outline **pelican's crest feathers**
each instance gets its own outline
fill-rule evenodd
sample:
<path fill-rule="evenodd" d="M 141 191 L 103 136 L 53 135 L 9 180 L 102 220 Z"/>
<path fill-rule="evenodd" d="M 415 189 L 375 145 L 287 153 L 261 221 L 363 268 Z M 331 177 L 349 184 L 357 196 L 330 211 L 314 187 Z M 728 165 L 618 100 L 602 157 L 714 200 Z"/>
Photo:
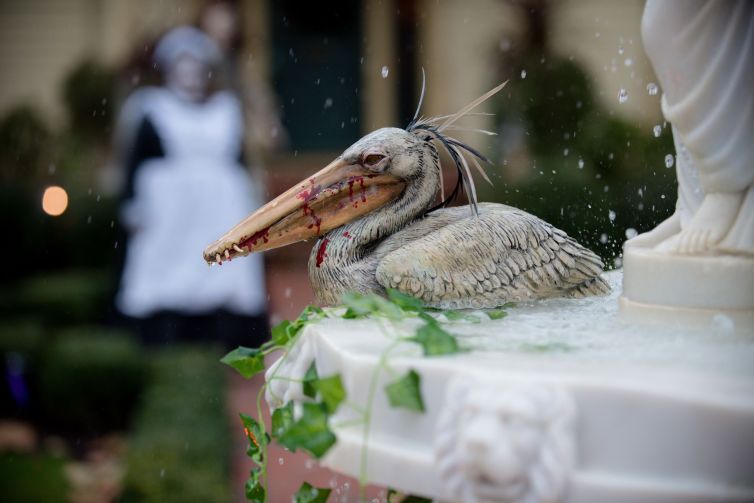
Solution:
<path fill-rule="evenodd" d="M 427 212 L 431 212 L 439 208 L 448 206 L 453 199 L 460 195 L 460 191 L 466 190 L 471 210 L 473 215 L 478 215 L 478 204 L 475 185 L 469 164 L 475 167 L 479 173 L 488 183 L 493 184 L 478 161 L 490 162 L 486 157 L 474 148 L 444 133 L 445 130 L 469 131 L 479 132 L 490 136 L 496 133 L 480 129 L 469 129 L 453 125 L 457 120 L 468 115 L 492 115 L 485 113 L 473 113 L 473 109 L 500 91 L 507 84 L 507 80 L 495 87 L 465 106 L 456 113 L 444 116 L 426 118 L 419 116 L 425 93 L 426 81 L 424 72 L 422 68 L 422 89 L 418 105 L 413 119 L 406 128 L 407 131 L 423 136 L 429 141 L 437 140 L 447 152 L 453 161 L 458 172 L 458 177 L 455 187 L 449 196 L 445 198 L 444 182 L 442 178 L 442 171 L 440 167 L 441 185 L 441 196 L 442 202 Z"/>

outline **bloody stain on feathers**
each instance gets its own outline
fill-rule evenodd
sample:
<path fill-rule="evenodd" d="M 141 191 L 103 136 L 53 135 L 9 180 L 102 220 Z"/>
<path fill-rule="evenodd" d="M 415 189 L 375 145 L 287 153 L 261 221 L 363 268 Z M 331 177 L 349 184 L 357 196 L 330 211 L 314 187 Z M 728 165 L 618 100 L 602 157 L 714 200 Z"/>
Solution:
<path fill-rule="evenodd" d="M 316 258 L 316 267 L 320 267 L 323 262 L 325 257 L 327 256 L 326 252 L 327 246 L 330 240 L 326 237 L 321 240 L 317 253 Z"/>

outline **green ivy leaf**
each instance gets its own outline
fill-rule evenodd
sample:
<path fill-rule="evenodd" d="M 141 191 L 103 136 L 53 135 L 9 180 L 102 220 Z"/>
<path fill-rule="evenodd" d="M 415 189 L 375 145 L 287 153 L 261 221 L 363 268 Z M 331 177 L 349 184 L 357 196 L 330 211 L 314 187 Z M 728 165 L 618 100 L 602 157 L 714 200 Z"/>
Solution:
<path fill-rule="evenodd" d="M 488 317 L 492 320 L 496 320 L 501 319 L 507 316 L 508 314 L 507 312 L 501 309 L 493 309 L 491 310 L 487 310 L 486 313 Z"/>
<path fill-rule="evenodd" d="M 262 464 L 265 448 L 268 442 L 261 426 L 258 421 L 251 417 L 244 414 L 239 414 L 244 427 L 244 431 L 249 442 L 249 445 L 246 453 L 248 457 L 258 464 Z"/>
<path fill-rule="evenodd" d="M 313 382 L 313 386 L 318 393 L 329 414 L 333 414 L 337 409 L 341 402 L 345 399 L 346 395 L 342 382 L 340 374 L 336 374 L 325 378 L 319 379 Z"/>
<path fill-rule="evenodd" d="M 280 346 L 282 347 L 286 346 L 293 336 L 292 331 L 293 324 L 289 320 L 284 320 L 278 324 L 271 329 L 271 338 L 275 346 Z"/>
<path fill-rule="evenodd" d="M 421 345 L 425 356 L 434 356 L 458 353 L 460 349 L 456 338 L 441 327 L 433 318 L 429 317 L 433 321 L 429 322 L 417 329 L 415 336 L 407 339 Z"/>
<path fill-rule="evenodd" d="M 302 406 L 302 416 L 278 436 L 278 442 L 289 450 L 294 451 L 299 448 L 306 450 L 316 458 L 321 458 L 335 442 L 336 438 L 328 426 L 328 414 L 323 404 L 305 403 Z"/>
<path fill-rule="evenodd" d="M 314 383 L 319 380 L 319 379 L 315 364 L 316 363 L 312 362 L 303 379 L 303 391 L 304 395 L 310 398 L 314 399 L 316 396 L 316 390 L 314 386 Z"/>
<path fill-rule="evenodd" d="M 326 488 L 315 488 L 305 481 L 297 492 L 293 496 L 293 503 L 325 503 L 329 497 L 332 489 Z"/>
<path fill-rule="evenodd" d="M 387 293 L 389 300 L 405 311 L 411 311 L 418 312 L 424 310 L 424 305 L 422 300 L 403 293 L 395 289 L 387 288 Z"/>
<path fill-rule="evenodd" d="M 274 346 L 283 347 L 287 346 L 309 322 L 320 318 L 324 316 L 324 311 L 317 306 L 309 305 L 304 309 L 296 320 L 292 322 L 286 319 L 271 329 L 271 338 Z"/>
<path fill-rule="evenodd" d="M 253 503 L 265 503 L 266 499 L 266 491 L 260 479 L 261 475 L 261 468 L 255 468 L 251 470 L 249 479 L 245 482 L 245 494 L 247 499 Z"/>
<path fill-rule="evenodd" d="M 411 369 L 407 374 L 387 385 L 385 389 L 389 402 L 392 407 L 402 407 L 417 412 L 421 412 L 425 411 L 420 389 L 420 375 Z"/>
<path fill-rule="evenodd" d="M 248 379 L 265 370 L 264 357 L 261 350 L 239 346 L 238 348 L 225 355 L 220 361 L 225 364 L 230 366 L 240 373 L 244 377 Z"/>
<path fill-rule="evenodd" d="M 293 402 L 289 401 L 287 404 L 274 410 L 271 416 L 271 431 L 272 437 L 277 438 L 285 432 L 294 422 L 293 411 Z"/>
<path fill-rule="evenodd" d="M 480 323 L 481 319 L 477 316 L 472 314 L 465 313 L 461 311 L 451 310 L 446 310 L 442 312 L 449 321 L 468 321 L 474 323 Z"/>
<path fill-rule="evenodd" d="M 366 295 L 356 292 L 348 292 L 342 296 L 342 302 L 347 308 L 343 318 L 350 319 L 367 317 L 368 316 L 383 316 L 392 320 L 402 320 L 405 316 L 403 310 L 395 304 L 375 294 L 370 294 Z"/>

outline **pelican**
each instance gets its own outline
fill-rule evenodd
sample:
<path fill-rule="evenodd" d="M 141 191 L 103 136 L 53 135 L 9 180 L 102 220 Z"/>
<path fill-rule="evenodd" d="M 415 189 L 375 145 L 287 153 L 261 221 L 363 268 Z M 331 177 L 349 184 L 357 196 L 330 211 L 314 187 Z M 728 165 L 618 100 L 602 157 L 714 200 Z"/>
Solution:
<path fill-rule="evenodd" d="M 305 240 L 317 238 L 308 261 L 309 277 L 318 302 L 324 305 L 337 304 L 342 294 L 349 291 L 385 293 L 388 287 L 421 299 L 427 306 L 445 309 L 492 308 L 511 302 L 554 297 L 581 297 L 607 293 L 610 288 L 601 276 L 603 264 L 599 257 L 554 226 L 520 209 L 501 204 L 478 203 L 470 165 L 489 181 L 477 160 L 486 160 L 477 150 L 445 134 L 457 119 L 500 90 L 504 82 L 452 115 L 427 119 L 418 117 L 424 91 L 413 120 L 405 129 L 386 127 L 362 137 L 325 168 L 297 184 L 243 220 L 204 251 L 204 259 L 211 264 Z M 444 148 L 456 165 L 459 179 L 447 199 L 444 194 L 438 147 Z M 468 207 L 447 206 L 467 186 Z"/>

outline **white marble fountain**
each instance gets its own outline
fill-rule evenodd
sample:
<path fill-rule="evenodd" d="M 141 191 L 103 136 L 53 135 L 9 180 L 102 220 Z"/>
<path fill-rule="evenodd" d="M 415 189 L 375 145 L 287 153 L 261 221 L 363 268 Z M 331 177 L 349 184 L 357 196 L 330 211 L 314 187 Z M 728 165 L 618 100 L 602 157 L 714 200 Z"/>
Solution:
<path fill-rule="evenodd" d="M 485 502 L 663 502 L 754 501 L 754 153 L 754 2 L 649 1 L 642 21 L 645 44 L 663 89 L 663 112 L 673 128 L 678 157 L 679 197 L 676 214 L 657 228 L 626 243 L 623 271 L 607 273 L 613 295 L 579 300 L 555 299 L 518 304 L 504 319 L 453 323 L 446 327 L 471 351 L 443 357 L 424 357 L 416 344 L 395 342 L 398 337 L 412 334 L 418 319 L 387 325 L 377 320 L 329 319 L 307 326 L 294 348 L 267 373 L 301 380 L 313 361 L 321 377 L 340 373 L 351 407 L 341 407 L 330 420 L 338 439 L 323 463 L 339 472 L 440 501 Z M 424 412 L 392 408 L 383 392 L 371 393 L 411 369 L 420 375 Z M 268 396 L 273 407 L 306 401 L 300 382 L 271 380 Z M 371 396 L 371 421 L 366 434 L 354 411 L 368 407 Z M 383 355 L 390 345 L 390 370 L 384 369 Z"/>

